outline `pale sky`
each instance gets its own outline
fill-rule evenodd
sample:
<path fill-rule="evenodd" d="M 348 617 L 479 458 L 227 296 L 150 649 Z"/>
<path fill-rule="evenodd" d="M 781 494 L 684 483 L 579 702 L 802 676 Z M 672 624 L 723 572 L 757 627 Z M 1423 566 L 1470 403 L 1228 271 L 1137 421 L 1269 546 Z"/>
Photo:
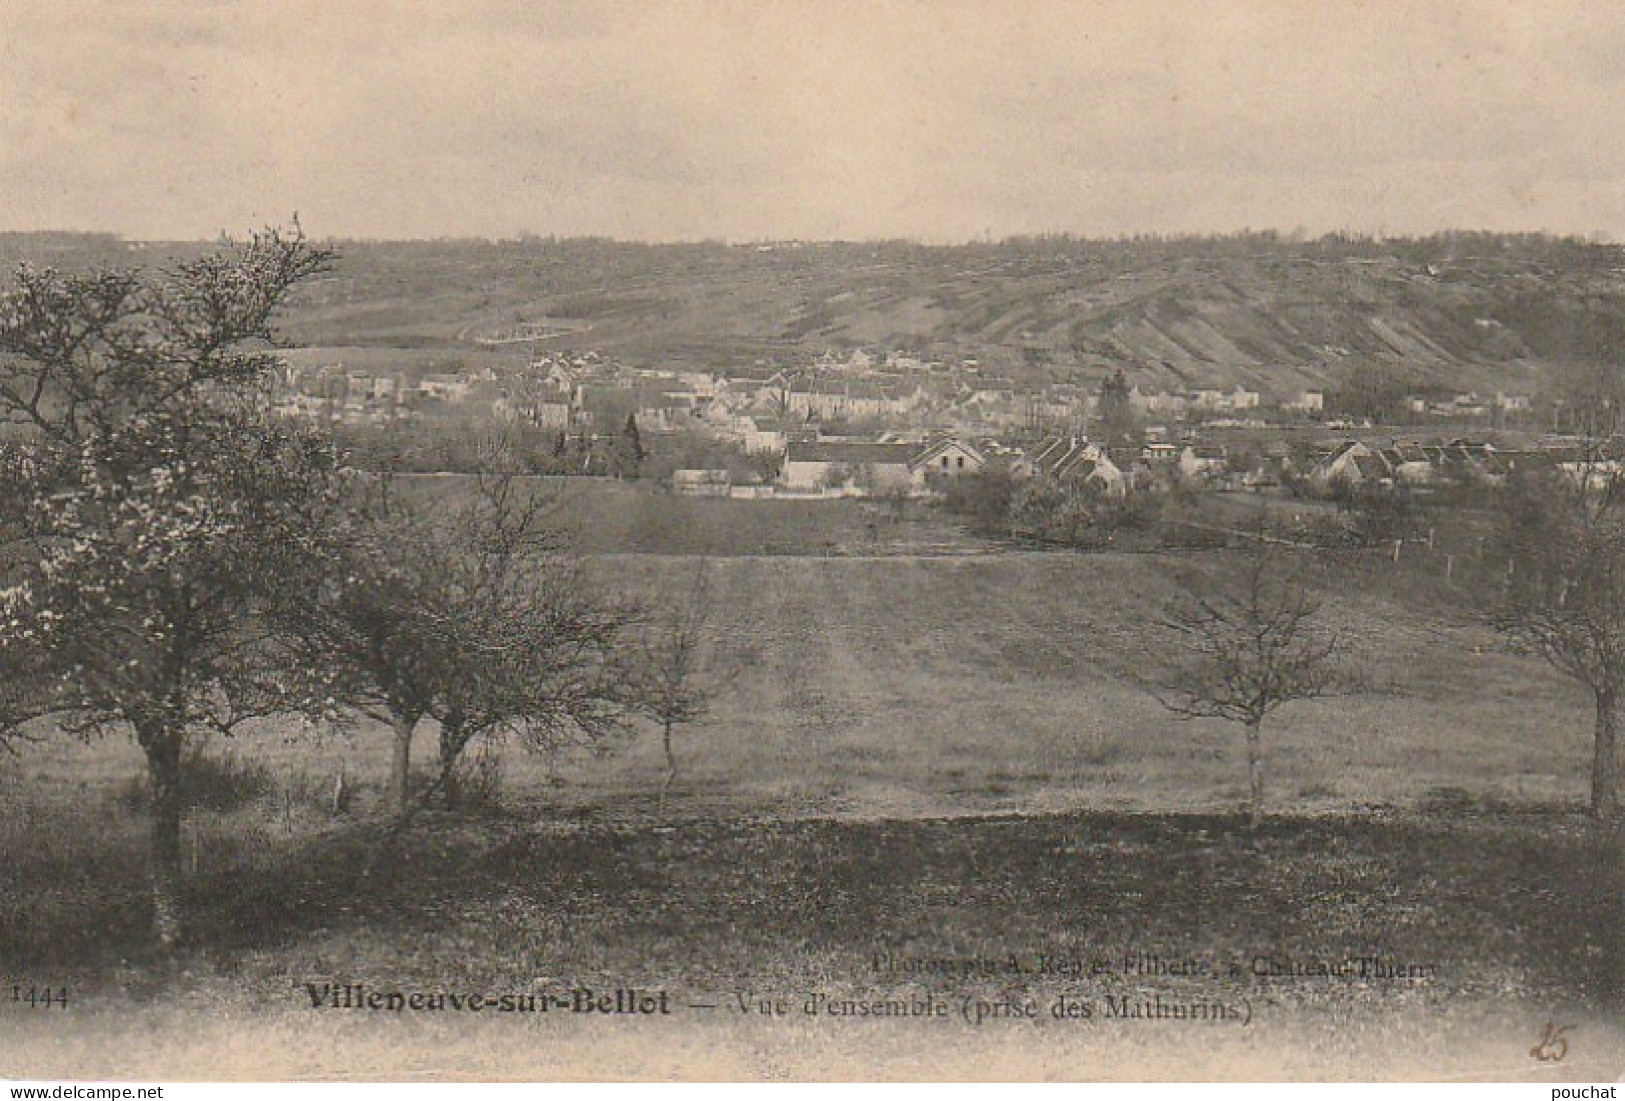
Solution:
<path fill-rule="evenodd" d="M 1050 231 L 1092 235 L 1264 228 L 1403 233 L 1474 227 L 1625 236 L 1625 9 L 1612 2 L 1412 0 L 1129 0 L 1125 3 L 976 0 L 624 0 L 276 0 L 183 2 L 0 0 L 0 229 L 91 228 L 138 238 L 206 238 L 299 216 L 315 237 L 594 235 L 650 240 L 914 237 L 932 242 Z"/>

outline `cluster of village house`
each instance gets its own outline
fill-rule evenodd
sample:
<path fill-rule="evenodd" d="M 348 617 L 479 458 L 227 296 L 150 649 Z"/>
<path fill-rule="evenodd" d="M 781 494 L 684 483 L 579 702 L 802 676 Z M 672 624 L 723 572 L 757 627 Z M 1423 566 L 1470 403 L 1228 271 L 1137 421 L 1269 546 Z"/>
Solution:
<path fill-rule="evenodd" d="M 709 494 L 926 492 L 947 480 L 1000 463 L 1015 472 L 1084 480 L 1115 494 L 1175 475 L 1257 489 L 1279 484 L 1284 452 L 1237 471 L 1222 449 L 1191 441 L 1176 443 L 1170 425 L 1198 421 L 1210 427 L 1262 427 L 1274 421 L 1322 417 L 1326 395 L 1315 389 L 1271 396 L 1246 387 L 1146 392 L 1129 386 L 1126 400 L 1145 422 L 1146 445 L 1108 450 L 1085 438 L 1099 401 L 1099 391 L 1075 382 L 1020 389 L 1012 378 L 965 359 L 950 365 L 897 353 L 879 357 L 860 351 L 843 356 L 828 355 L 795 370 L 761 365 L 724 372 L 630 368 L 593 352 L 541 355 L 526 366 L 401 373 L 349 370 L 340 363 L 286 369 L 272 403 L 281 413 L 355 423 L 411 422 L 457 413 L 526 422 L 543 430 L 585 435 L 614 433 L 632 416 L 643 433 L 694 431 L 735 444 L 746 453 L 782 455 L 777 482 L 771 487 L 738 487 L 720 470 L 679 471 L 672 484 L 681 493 Z M 1326 455 L 1304 475 L 1311 483 L 1427 484 L 1464 475 L 1500 477 L 1503 465 L 1485 445 L 1377 449 L 1360 443 Z M 1467 393 L 1442 402 L 1412 401 L 1414 411 L 1468 417 L 1529 408 L 1526 396 L 1498 394 L 1489 402 Z M 1040 443 L 1019 449 L 1002 442 L 1017 436 Z"/>
<path fill-rule="evenodd" d="M 992 439 L 968 440 L 947 434 L 919 443 L 811 439 L 790 441 L 780 473 L 780 487 L 791 492 L 858 493 L 931 493 L 955 478 L 998 464 L 1016 478 L 1039 476 L 1091 486 L 1111 496 L 1168 485 L 1174 481 L 1261 492 L 1279 489 L 1290 479 L 1314 493 L 1333 494 L 1341 489 L 1434 489 L 1445 485 L 1496 486 L 1520 469 L 1553 469 L 1577 481 L 1603 484 L 1625 473 L 1625 452 L 1564 444 L 1530 449 L 1501 449 L 1484 442 L 1457 440 L 1442 444 L 1398 443 L 1384 447 L 1353 440 L 1319 450 L 1295 463 L 1282 446 L 1266 446 L 1245 464 L 1233 463 L 1223 447 L 1154 441 L 1139 447 L 1107 447 L 1078 434 L 1057 434 L 1019 452 Z M 673 483 L 678 492 L 721 495 L 730 492 L 725 471 L 678 471 Z"/>
<path fill-rule="evenodd" d="M 1625 472 L 1625 450 L 1611 441 L 1602 445 L 1562 443 L 1530 448 L 1499 448 L 1484 442 L 1457 440 L 1443 444 L 1399 443 L 1384 447 L 1360 441 L 1348 441 L 1320 454 L 1304 474 L 1306 483 L 1316 490 L 1329 491 L 1341 484 L 1353 488 L 1427 488 L 1447 484 L 1499 485 L 1519 471 L 1551 470 L 1589 488 L 1608 485 Z"/>

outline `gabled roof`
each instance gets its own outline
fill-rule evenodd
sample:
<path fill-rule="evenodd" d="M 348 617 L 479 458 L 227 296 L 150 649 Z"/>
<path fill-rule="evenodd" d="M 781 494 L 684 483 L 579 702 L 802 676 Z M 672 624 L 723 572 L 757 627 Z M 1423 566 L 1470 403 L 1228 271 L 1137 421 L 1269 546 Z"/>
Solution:
<path fill-rule="evenodd" d="M 1549 450 L 1559 464 L 1569 465 L 1590 464 L 1618 464 L 1621 460 L 1621 454 L 1618 449 L 1603 446 L 1593 447 L 1582 445 L 1570 445 Z"/>
<path fill-rule="evenodd" d="M 1364 444 L 1356 440 L 1347 440 L 1335 446 L 1322 460 L 1328 465 L 1336 461 L 1344 455 L 1357 448 L 1365 448 Z"/>
<path fill-rule="evenodd" d="M 636 386 L 642 390 L 678 394 L 694 394 L 695 388 L 692 382 L 686 379 L 638 374 L 636 378 Z"/>
<path fill-rule="evenodd" d="M 1391 469 L 1380 454 L 1375 452 L 1367 454 L 1356 454 L 1352 460 L 1356 468 L 1364 478 L 1375 480 L 1381 480 L 1391 476 Z"/>
<path fill-rule="evenodd" d="M 1099 447 L 1082 437 L 1057 437 L 1043 443 L 1028 457 L 1027 462 L 1037 470 L 1055 478 L 1077 478 L 1086 479 L 1098 475 L 1109 476 L 1122 473 Z"/>
<path fill-rule="evenodd" d="M 933 441 L 929 441 L 924 448 L 916 454 L 913 460 L 915 465 L 933 461 L 949 451 L 958 450 L 978 463 L 986 463 L 986 457 L 981 451 L 972 445 L 955 437 L 946 437 Z"/>
<path fill-rule="evenodd" d="M 1057 466 L 1069 460 L 1076 452 L 1091 446 L 1085 437 L 1071 436 L 1053 436 L 1043 441 L 1027 455 L 1025 461 L 1036 469 L 1055 474 Z"/>
<path fill-rule="evenodd" d="M 813 462 L 886 465 L 909 465 L 916 449 L 909 444 L 863 443 L 820 441 L 798 442 L 793 440 L 787 447 L 786 462 Z"/>
<path fill-rule="evenodd" d="M 888 400 L 892 397 L 883 386 L 875 382 L 863 381 L 855 381 L 846 388 L 844 396 L 850 399 L 873 400 Z"/>

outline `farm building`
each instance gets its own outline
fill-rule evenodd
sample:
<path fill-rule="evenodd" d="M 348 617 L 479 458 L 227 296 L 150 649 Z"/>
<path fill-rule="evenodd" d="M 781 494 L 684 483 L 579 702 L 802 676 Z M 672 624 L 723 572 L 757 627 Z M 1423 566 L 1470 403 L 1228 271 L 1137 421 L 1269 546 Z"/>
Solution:
<path fill-rule="evenodd" d="M 909 490 L 915 487 L 915 472 L 912 463 L 918 448 L 911 444 L 827 441 L 793 442 L 788 444 L 780 478 L 784 488 L 799 491 L 811 491 L 851 486 L 872 491 Z"/>
<path fill-rule="evenodd" d="M 931 442 L 913 458 L 912 465 L 927 478 L 951 478 L 979 472 L 987 465 L 987 459 L 979 449 L 966 442 L 954 437 L 945 437 Z"/>
<path fill-rule="evenodd" d="M 697 496 L 728 497 L 731 491 L 731 477 L 726 469 L 677 469 L 671 473 L 671 488 L 674 493 L 681 496 Z"/>
<path fill-rule="evenodd" d="M 1338 483 L 1355 486 L 1391 483 L 1392 477 L 1391 469 L 1378 451 L 1359 441 L 1349 441 L 1342 444 L 1314 466 L 1309 475 L 1310 484 L 1323 491 Z"/>
<path fill-rule="evenodd" d="M 1127 493 L 1128 480 L 1123 471 L 1101 446 L 1079 436 L 1057 436 L 1047 439 L 1012 465 L 1012 472 L 1019 477 L 1043 476 L 1058 479 L 1096 483 L 1115 496 Z"/>
<path fill-rule="evenodd" d="M 1185 447 L 1179 456 L 1178 462 L 1181 473 L 1191 479 L 1209 479 L 1221 477 L 1229 470 L 1228 457 L 1223 447 L 1200 444 L 1192 444 Z"/>

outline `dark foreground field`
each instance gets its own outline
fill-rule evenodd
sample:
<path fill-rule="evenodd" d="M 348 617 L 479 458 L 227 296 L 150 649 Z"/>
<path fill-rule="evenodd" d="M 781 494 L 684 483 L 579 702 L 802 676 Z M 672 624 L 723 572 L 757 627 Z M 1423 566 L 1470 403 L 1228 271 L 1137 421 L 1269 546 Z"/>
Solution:
<path fill-rule="evenodd" d="M 30 885 L 56 884 L 55 905 L 6 898 L 0 948 L 8 961 L 29 960 L 26 980 L 71 987 L 69 1010 L 5 1010 L 15 1040 L 4 1074 L 159 1074 L 207 1058 L 251 1072 L 361 1074 L 341 1051 L 355 1043 L 388 1072 L 524 1075 L 602 1039 L 632 1063 L 577 1065 L 571 1074 L 691 1072 L 708 1050 L 723 1074 L 860 1075 L 864 1059 L 882 1060 L 885 1073 L 929 1076 L 956 1064 L 906 1061 L 993 1045 L 1006 1054 L 1031 1049 L 1027 1073 L 1074 1077 L 1237 1075 L 1250 1078 L 1595 1075 L 1623 1054 L 1604 997 L 1618 915 L 1610 907 L 1613 860 L 1579 817 L 1537 810 L 1276 820 L 1254 837 L 1232 816 L 1099 814 L 861 822 L 701 819 L 604 823 L 532 807 L 486 817 L 426 817 L 384 858 L 373 826 L 344 824 L 278 853 L 242 851 L 196 878 L 194 942 L 178 963 L 157 962 L 145 946 L 146 909 L 136 853 L 110 853 L 103 868 L 51 867 L 20 855 Z M 368 991 L 573 995 L 575 989 L 666 991 L 671 1016 L 422 1012 L 313 1007 L 309 984 L 363 984 Z M 805 1011 L 815 994 L 835 1002 L 940 999 L 942 1019 L 859 1019 Z M 1548 1020 L 1570 1026 L 1564 1067 L 1530 1058 Z M 823 1070 L 798 1061 L 835 1046 L 864 1052 Z M 738 998 L 783 1002 L 785 1019 L 742 1013 Z M 1371 956 L 1367 974 L 1292 974 Z M 1020 1073 L 986 1063 L 959 1067 L 958 1074 Z M 934 961 L 985 961 L 958 975 Z"/>

